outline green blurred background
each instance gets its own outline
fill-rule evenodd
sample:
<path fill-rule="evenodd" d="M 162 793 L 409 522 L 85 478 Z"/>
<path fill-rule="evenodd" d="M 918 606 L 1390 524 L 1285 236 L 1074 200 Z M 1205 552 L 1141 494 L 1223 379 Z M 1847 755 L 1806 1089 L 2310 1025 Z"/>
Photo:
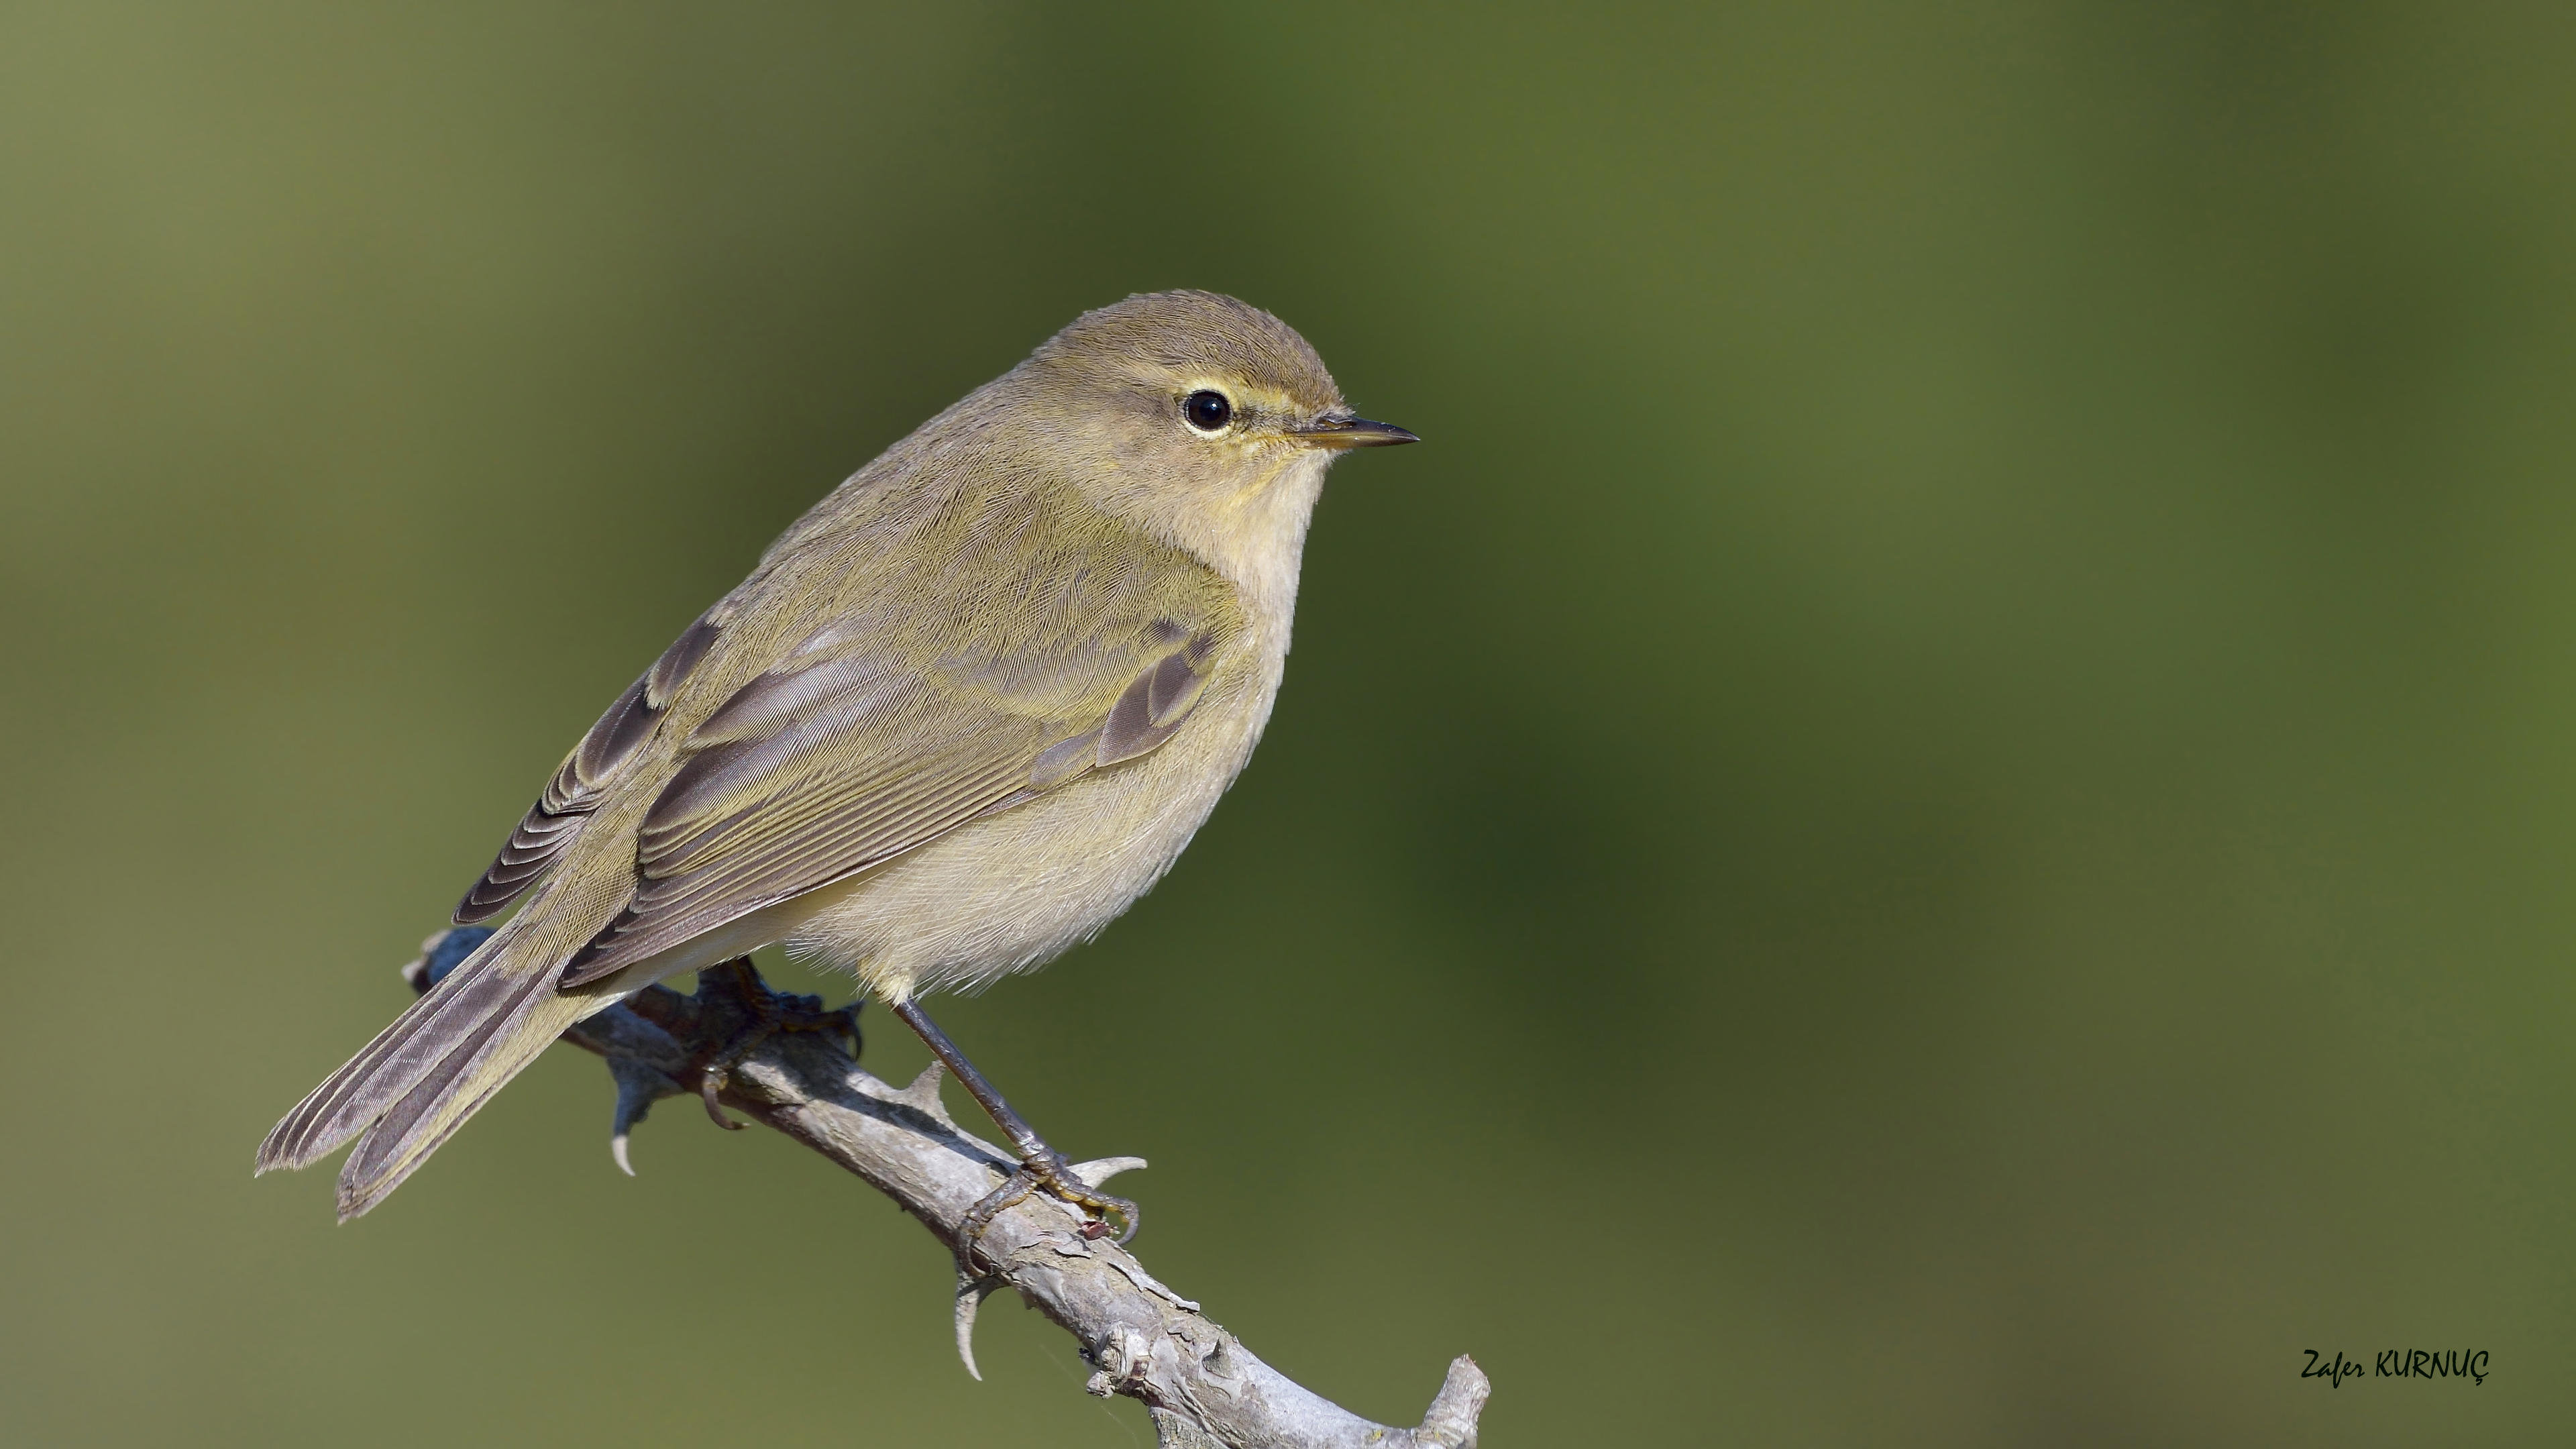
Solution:
<path fill-rule="evenodd" d="M 605 1073 L 555 1051 L 373 1217 L 335 1228 L 326 1173 L 252 1181 L 264 1128 L 404 1003 L 393 969 L 438 924 L 580 728 L 800 510 L 879 449 L 1089 306 L 1175 284 L 1237 292 L 1301 327 L 1360 406 L 1431 440 L 1341 468 L 1316 523 L 1290 680 L 1260 757 L 1171 878 L 1093 948 L 943 1016 L 1032 1117 L 1074 1154 L 1144 1154 L 1145 1259 L 1285 1371 L 1361 1412 L 1411 1423 L 1458 1351 L 1494 1375 L 1488 1444 L 2335 1445 L 2546 1442 L 2575 1417 L 2576 449 L 2576 12 L 2564 6 L 1856 2 L 1723 8 L 566 6 L 9 5 L 0 16 L 0 868 L 14 1097 L 0 1128 L 0 1438 L 12 1444 L 1138 1444 L 1142 1411 L 1083 1398 L 1071 1343 L 1033 1315 L 987 1310 L 980 1385 L 951 1356 L 945 1257 L 880 1198 L 772 1134 L 719 1134 L 675 1103 L 639 1131 L 636 1181 L 609 1165 Z M 2489 1349 L 2488 1382 L 2301 1381 L 2302 1350 Z M 873 1015 L 870 1063 L 901 1078 L 923 1054 Z"/>

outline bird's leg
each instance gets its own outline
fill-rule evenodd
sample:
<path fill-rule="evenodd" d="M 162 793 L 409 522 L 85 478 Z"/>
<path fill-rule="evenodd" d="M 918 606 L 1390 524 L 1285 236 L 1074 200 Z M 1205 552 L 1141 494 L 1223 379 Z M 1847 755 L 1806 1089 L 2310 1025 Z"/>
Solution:
<path fill-rule="evenodd" d="M 832 1011 L 823 1011 L 820 999 L 775 992 L 761 979 L 748 957 L 740 957 L 700 972 L 700 1002 L 709 1003 L 720 992 L 733 995 L 740 1010 L 748 1017 L 746 1024 L 700 1071 L 700 1094 L 708 1114 L 720 1127 L 741 1131 L 746 1124 L 729 1118 L 720 1110 L 718 1099 L 735 1069 L 766 1039 L 780 1032 L 828 1031 L 849 1036 L 854 1057 L 858 1042 L 856 1019 L 857 1003 Z"/>
<path fill-rule="evenodd" d="M 1068 1159 L 1044 1142 L 913 1000 L 894 1004 L 893 1013 L 913 1029 L 1003 1131 L 1020 1160 L 1020 1166 L 1001 1186 L 975 1204 L 960 1221 L 957 1235 L 959 1263 L 971 1275 L 975 1245 L 999 1214 L 1039 1190 L 1082 1209 L 1089 1217 L 1084 1234 L 1087 1238 L 1107 1235 L 1111 1214 L 1120 1219 L 1119 1243 L 1129 1241 L 1137 1230 L 1140 1215 L 1134 1202 L 1096 1191 L 1074 1174 Z"/>

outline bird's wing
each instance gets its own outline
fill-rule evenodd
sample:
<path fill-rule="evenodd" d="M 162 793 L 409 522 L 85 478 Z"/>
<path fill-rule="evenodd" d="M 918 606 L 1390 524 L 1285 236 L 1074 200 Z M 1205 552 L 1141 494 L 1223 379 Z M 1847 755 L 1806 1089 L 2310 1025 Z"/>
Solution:
<path fill-rule="evenodd" d="M 635 837 L 633 899 L 563 970 L 564 986 L 592 981 L 749 913 L 876 865 L 973 819 L 1155 748 L 1180 727 L 1242 621 L 1230 589 L 1195 559 L 1122 530 L 1105 536 L 1099 527 L 987 529 L 965 547 L 914 551 L 941 561 L 937 571 L 869 590 L 689 728 Z"/>
<path fill-rule="evenodd" d="M 490 866 L 452 914 L 454 925 L 474 925 L 500 914 L 551 869 L 586 826 L 610 786 L 658 726 L 682 683 L 703 659 L 719 632 L 717 610 L 693 623 L 595 723 L 549 781 Z"/>

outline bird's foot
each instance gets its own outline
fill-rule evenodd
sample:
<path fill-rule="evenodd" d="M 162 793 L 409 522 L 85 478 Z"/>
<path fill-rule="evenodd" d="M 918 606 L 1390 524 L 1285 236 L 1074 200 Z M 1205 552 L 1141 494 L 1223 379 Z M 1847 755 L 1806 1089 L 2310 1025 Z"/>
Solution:
<path fill-rule="evenodd" d="M 699 1092 L 708 1115 L 719 1127 L 740 1131 L 748 1124 L 726 1117 L 718 1102 L 734 1070 L 771 1036 L 788 1032 L 825 1031 L 848 1039 L 854 1057 L 859 1047 L 858 1003 L 825 1011 L 820 998 L 772 991 L 746 958 L 738 958 L 701 972 L 699 998 L 703 1007 L 724 996 L 742 1023 L 733 1035 L 699 1067 Z"/>
<path fill-rule="evenodd" d="M 1121 1245 L 1133 1238 L 1140 1221 L 1139 1209 L 1133 1201 L 1099 1192 L 1076 1173 L 1072 1164 L 1061 1154 L 1043 1146 L 1027 1156 L 1003 1184 L 975 1204 L 960 1220 L 957 1237 L 959 1266 L 970 1277 L 979 1277 L 973 1262 L 980 1240 L 1000 1213 L 1039 1192 L 1077 1207 L 1086 1217 L 1080 1235 L 1094 1242 L 1115 1232 Z"/>

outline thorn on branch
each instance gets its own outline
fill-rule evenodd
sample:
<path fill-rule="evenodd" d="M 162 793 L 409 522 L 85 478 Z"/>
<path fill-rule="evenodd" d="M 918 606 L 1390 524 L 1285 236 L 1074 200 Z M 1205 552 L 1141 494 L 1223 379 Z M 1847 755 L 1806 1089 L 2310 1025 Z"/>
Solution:
<path fill-rule="evenodd" d="M 617 1087 L 611 1139 L 611 1155 L 620 1169 L 630 1177 L 635 1175 L 627 1150 L 632 1127 L 644 1119 L 653 1101 L 680 1092 L 676 1082 L 662 1070 L 630 1056 L 612 1055 L 606 1060 Z"/>
<path fill-rule="evenodd" d="M 954 1315 L 955 1342 L 961 1361 L 971 1377 L 981 1383 L 982 1377 L 973 1353 L 972 1335 L 982 1301 L 1007 1285 L 1000 1277 L 977 1278 L 962 1270 L 958 1274 Z"/>
<path fill-rule="evenodd" d="M 938 1124 L 951 1130 L 960 1130 L 945 1108 L 940 1089 L 945 1076 L 944 1064 L 934 1058 L 911 1083 L 891 1099 L 920 1112 Z"/>

